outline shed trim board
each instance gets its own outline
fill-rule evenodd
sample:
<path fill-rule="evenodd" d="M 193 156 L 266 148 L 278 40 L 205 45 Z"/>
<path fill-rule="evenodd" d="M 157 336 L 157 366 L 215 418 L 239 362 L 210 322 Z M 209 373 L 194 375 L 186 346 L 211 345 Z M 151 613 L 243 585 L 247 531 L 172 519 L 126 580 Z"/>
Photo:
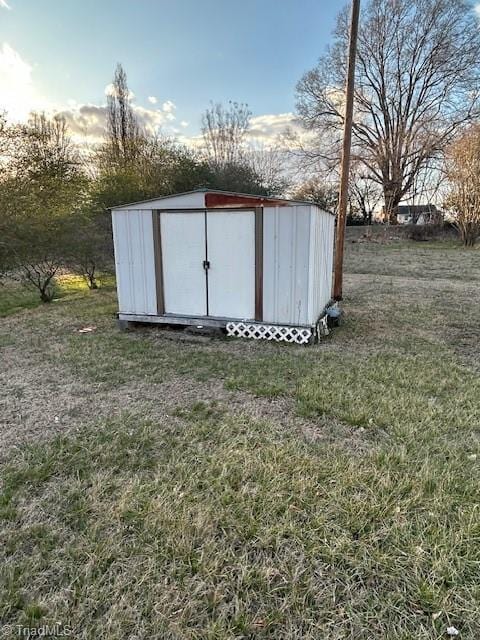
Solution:
<path fill-rule="evenodd" d="M 246 287 L 243 304 L 244 312 L 232 317 L 253 320 L 262 320 L 263 258 L 263 207 L 252 208 L 248 207 L 224 208 L 212 209 L 198 208 L 186 209 L 157 209 L 152 212 L 154 223 L 153 232 L 155 236 L 156 283 L 158 315 L 170 313 L 182 315 L 188 300 L 184 299 L 183 307 L 174 308 L 171 303 L 173 286 L 169 264 L 172 259 L 172 247 L 167 245 L 173 240 L 166 217 L 170 215 L 183 217 L 186 222 L 191 215 L 193 224 L 195 215 L 202 214 L 203 222 L 198 221 L 194 226 L 203 226 L 203 232 L 198 237 L 197 255 L 196 262 L 200 260 L 200 251 L 202 251 L 202 262 L 205 266 L 204 271 L 204 287 L 200 288 L 199 295 L 205 298 L 205 314 L 191 314 L 197 317 L 220 317 L 221 314 L 214 312 L 223 296 L 228 297 L 228 289 L 222 293 L 218 290 L 222 283 L 217 276 L 219 271 L 210 272 L 210 263 L 215 270 L 219 268 L 216 259 L 211 264 L 212 252 L 220 250 L 220 241 L 212 243 L 212 237 L 216 226 L 215 216 L 223 216 L 228 228 L 228 215 L 239 216 L 251 215 L 252 243 L 250 248 L 247 237 L 242 239 L 248 244 L 238 248 L 236 252 L 231 252 L 232 257 L 236 253 L 238 265 L 237 274 L 241 277 L 243 271 L 248 270 L 250 252 L 252 259 L 251 285 L 247 274 L 247 280 L 240 289 L 241 294 Z M 231 238 L 236 244 L 241 241 L 241 226 L 237 231 L 236 239 Z M 197 270 L 197 285 L 194 290 L 199 291 L 200 275 Z M 221 261 L 225 269 L 228 251 Z M 184 232 L 188 235 L 188 227 L 184 225 Z M 249 287 L 251 287 L 251 300 L 249 304 Z M 176 235 L 183 238 L 183 232 Z M 194 294 L 185 292 L 186 296 Z M 177 297 L 182 294 L 176 291 Z"/>
<path fill-rule="evenodd" d="M 255 320 L 259 321 L 263 321 L 263 244 L 264 240 L 263 229 L 263 208 L 258 206 L 255 210 Z"/>
<path fill-rule="evenodd" d="M 119 320 L 149 324 L 186 325 L 213 326 L 218 327 L 225 327 L 227 323 L 234 322 L 238 322 L 239 318 L 227 317 L 202 316 L 175 314 L 170 314 L 166 313 L 160 316 L 154 315 L 133 314 L 118 312 L 117 317 Z M 299 327 L 302 328 L 312 328 L 313 324 L 303 324 L 269 323 L 268 324 L 275 326 L 285 326 L 293 328 Z M 254 320 L 247 320 L 249 324 L 265 325 L 266 323 L 258 322 Z"/>
<path fill-rule="evenodd" d="M 205 287 L 206 309 L 206 316 L 210 316 L 209 309 L 209 287 L 208 268 L 209 264 L 208 249 L 208 238 L 207 215 L 207 211 L 205 208 L 204 213 L 204 256 L 205 254 L 204 263 Z"/>
<path fill-rule="evenodd" d="M 162 248 L 161 235 L 160 215 L 158 211 L 154 210 L 152 212 L 153 234 L 154 250 L 155 272 L 157 307 L 157 314 L 161 315 L 165 313 L 164 293 L 163 270 Z"/>

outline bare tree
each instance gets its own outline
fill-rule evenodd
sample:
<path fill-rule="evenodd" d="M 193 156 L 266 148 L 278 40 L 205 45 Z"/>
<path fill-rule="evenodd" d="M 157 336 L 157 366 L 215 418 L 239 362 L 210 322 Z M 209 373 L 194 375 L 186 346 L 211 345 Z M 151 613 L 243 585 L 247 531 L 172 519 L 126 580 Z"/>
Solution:
<path fill-rule="evenodd" d="M 356 107 L 353 130 L 353 155 L 362 162 L 370 177 L 382 187 L 387 216 L 393 220 L 398 203 L 410 192 L 417 176 L 428 168 L 431 160 L 441 154 L 459 128 L 479 114 L 479 99 L 480 31 L 471 5 L 464 0 L 371 0 L 362 12 L 358 42 L 355 100 Z M 323 149 L 331 149 L 333 158 L 338 157 L 340 133 L 343 122 L 344 86 L 348 29 L 348 17 L 345 11 L 339 15 L 334 44 L 314 69 L 304 75 L 297 87 L 298 111 L 305 126 L 317 133 L 316 144 L 319 156 L 327 157 Z"/>
<path fill-rule="evenodd" d="M 410 200 L 412 204 L 420 204 L 424 205 L 442 201 L 442 194 L 447 186 L 447 178 L 445 170 L 445 158 L 443 153 L 443 157 L 437 161 L 433 160 L 425 170 L 417 175 L 413 183 L 410 195 Z"/>
<path fill-rule="evenodd" d="M 133 110 L 131 103 L 131 94 L 128 86 L 126 73 L 121 64 L 117 64 L 110 92 L 107 96 L 107 129 L 108 145 L 112 155 L 112 160 L 122 163 L 128 162 L 136 158 L 138 148 L 138 144 L 142 137 L 138 121 Z"/>
<path fill-rule="evenodd" d="M 374 211 L 381 201 L 381 190 L 377 182 L 371 179 L 369 173 L 357 162 L 351 166 L 349 189 L 349 200 L 351 212 L 355 212 L 361 216 L 364 224 L 372 224 Z"/>
<path fill-rule="evenodd" d="M 287 186 L 284 156 L 277 144 L 267 147 L 261 144 L 252 145 L 248 139 L 251 113 L 246 103 L 229 102 L 227 108 L 220 103 L 211 104 L 202 117 L 203 157 L 210 171 L 209 184 L 213 187 L 233 191 L 238 191 L 266 195 L 278 195 L 284 192 Z"/>
<path fill-rule="evenodd" d="M 103 216 L 97 215 L 86 207 L 75 216 L 75 240 L 67 257 L 69 267 L 83 277 L 89 289 L 97 289 L 99 272 L 111 271 L 113 260 L 111 242 L 111 229 Z"/>
<path fill-rule="evenodd" d="M 215 169 L 224 168 L 229 165 L 240 164 L 244 158 L 244 144 L 247 131 L 249 127 L 251 112 L 246 104 L 234 102 L 230 102 L 227 109 L 220 103 L 212 104 L 205 112 L 202 119 L 202 132 L 208 161 Z"/>
<path fill-rule="evenodd" d="M 292 195 L 293 200 L 312 202 L 318 205 L 323 209 L 331 212 L 336 213 L 338 205 L 338 190 L 337 185 L 327 180 L 323 180 L 318 178 L 311 178 L 299 185 L 298 185 Z"/>
<path fill-rule="evenodd" d="M 269 146 L 262 144 L 258 144 L 250 148 L 246 156 L 246 159 L 259 179 L 261 184 L 269 195 L 279 195 L 285 192 L 290 183 L 289 170 L 286 162 L 287 158 L 284 148 L 283 150 L 277 140 L 273 145 Z"/>
<path fill-rule="evenodd" d="M 447 206 L 451 209 L 462 240 L 465 246 L 473 247 L 480 236 L 480 124 L 474 124 L 454 142 L 449 149 L 447 157 L 447 175 L 451 185 L 451 189 L 446 201 Z"/>

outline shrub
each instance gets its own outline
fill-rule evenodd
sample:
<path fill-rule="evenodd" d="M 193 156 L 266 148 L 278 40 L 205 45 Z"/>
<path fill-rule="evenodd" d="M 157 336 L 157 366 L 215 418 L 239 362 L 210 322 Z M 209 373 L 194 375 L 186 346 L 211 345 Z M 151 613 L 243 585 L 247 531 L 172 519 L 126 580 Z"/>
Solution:
<path fill-rule="evenodd" d="M 419 225 L 413 224 L 415 225 L 409 225 L 408 236 L 411 240 L 418 241 L 418 242 L 427 241 L 432 238 L 431 232 L 429 230 L 427 225 Z"/>

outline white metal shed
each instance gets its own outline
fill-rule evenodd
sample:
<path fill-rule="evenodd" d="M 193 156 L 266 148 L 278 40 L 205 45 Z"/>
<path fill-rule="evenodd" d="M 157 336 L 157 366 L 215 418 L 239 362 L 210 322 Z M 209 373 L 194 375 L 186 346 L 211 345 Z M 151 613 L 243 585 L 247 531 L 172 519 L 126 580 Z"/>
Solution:
<path fill-rule="evenodd" d="M 230 334 L 307 342 L 315 332 L 318 323 L 331 299 L 334 232 L 334 216 L 310 203 L 204 189 L 111 208 L 120 321 L 226 326 Z"/>

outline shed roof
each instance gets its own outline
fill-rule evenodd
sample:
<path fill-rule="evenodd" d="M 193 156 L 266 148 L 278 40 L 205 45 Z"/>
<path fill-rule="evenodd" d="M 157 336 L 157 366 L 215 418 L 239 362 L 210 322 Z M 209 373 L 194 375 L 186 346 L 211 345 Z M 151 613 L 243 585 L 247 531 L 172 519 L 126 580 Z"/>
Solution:
<path fill-rule="evenodd" d="M 309 205 L 319 206 L 314 203 L 308 201 L 292 200 L 282 198 L 249 194 L 204 188 L 201 188 L 185 192 L 152 198 L 145 200 L 114 206 L 110 210 L 118 210 L 135 208 L 139 205 L 144 205 L 155 202 L 168 200 L 173 201 L 177 198 L 183 200 L 189 196 L 204 194 L 203 204 L 202 208 L 228 208 L 268 206 Z M 179 205 L 188 209 L 188 205 L 179 202 Z M 173 202 L 167 203 L 174 206 Z"/>

